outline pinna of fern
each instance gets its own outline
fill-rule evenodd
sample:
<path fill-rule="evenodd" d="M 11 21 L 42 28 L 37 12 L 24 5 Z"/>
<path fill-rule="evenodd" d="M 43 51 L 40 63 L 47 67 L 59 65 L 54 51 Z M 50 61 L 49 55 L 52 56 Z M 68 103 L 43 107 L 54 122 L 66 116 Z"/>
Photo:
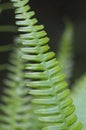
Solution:
<path fill-rule="evenodd" d="M 65 77 L 61 72 L 61 70 L 58 61 L 56 60 L 54 52 L 49 52 L 49 47 L 47 43 L 48 43 L 49 39 L 46 35 L 47 35 L 45 31 L 44 30 L 44 26 L 42 25 L 38 25 L 37 23 L 37 19 L 32 17 L 34 16 L 34 11 L 30 11 L 30 6 L 27 5 L 28 1 L 29 0 L 10 0 L 13 2 L 13 6 L 16 8 L 15 13 L 15 17 L 17 20 L 15 25 L 19 26 L 18 31 L 20 32 L 21 44 L 22 58 L 25 62 L 24 66 L 26 71 L 25 72 L 25 78 L 27 78 L 27 85 L 29 88 L 29 94 L 33 96 L 32 101 L 32 105 L 33 103 L 35 105 L 35 109 L 34 113 L 35 113 L 39 116 L 38 118 L 40 121 L 44 123 L 43 130 L 53 130 L 51 129 L 58 130 L 81 130 L 81 123 L 77 122 L 77 118 L 74 112 L 75 107 L 74 106 L 72 102 L 72 100 L 69 96 L 69 89 L 66 88 L 67 86 L 66 82 L 64 81 Z"/>
<path fill-rule="evenodd" d="M 71 95 L 73 99 L 74 103 L 76 107 L 76 112 L 78 116 L 78 119 L 82 122 L 83 126 L 82 130 L 85 130 L 86 128 L 86 102 L 85 104 L 86 98 L 86 74 L 85 74 L 81 77 L 79 78 L 81 79 L 76 80 L 74 85 L 72 87 Z"/>
<path fill-rule="evenodd" d="M 23 72 L 23 63 L 21 58 L 20 57 L 21 54 L 17 47 L 16 46 L 10 58 L 10 62 L 8 66 L 8 73 L 6 81 L 5 79 L 5 84 L 6 86 L 3 91 L 2 102 L 0 105 L 0 110 L 2 114 L 0 116 L 0 129 L 3 130 L 27 130 L 31 127 L 30 118 L 31 118 L 30 111 L 29 100 L 30 97 L 27 94 L 27 89 L 25 87 L 25 82 Z"/>

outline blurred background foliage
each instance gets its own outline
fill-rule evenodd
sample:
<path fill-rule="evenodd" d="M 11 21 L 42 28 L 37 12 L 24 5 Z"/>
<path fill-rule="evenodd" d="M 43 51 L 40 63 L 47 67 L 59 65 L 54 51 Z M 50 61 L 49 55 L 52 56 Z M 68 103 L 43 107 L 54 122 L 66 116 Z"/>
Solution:
<path fill-rule="evenodd" d="M 39 22 L 40 23 L 44 25 L 49 37 L 50 37 L 51 40 L 50 41 L 51 50 L 52 50 L 57 53 L 59 46 L 62 34 L 63 34 L 65 27 L 65 23 L 66 19 L 69 19 L 73 25 L 74 29 L 73 39 L 74 57 L 74 67 L 73 71 L 72 82 L 77 78 L 79 78 L 85 71 L 86 73 L 86 0 L 78 1 L 80 0 L 70 0 L 72 1 L 64 0 L 30 0 L 30 4 L 32 8 L 36 13 L 36 17 L 38 18 Z M 14 22 L 13 10 L 5 10 L 7 11 L 3 11 L 0 15 L 0 25 L 12 25 L 16 24 Z M 13 32 L 0 32 L 0 45 L 6 45 L 11 43 L 12 45 L 13 41 L 14 34 L 16 34 L 15 31 Z M 0 64 L 3 64 L 8 62 L 10 51 L 11 53 L 11 49 L 5 52 L 0 52 Z M 6 71 L 0 71 L 0 84 L 1 88 L 0 88 L 2 91 L 2 80 L 5 76 L 6 75 Z M 0 0 L 0 4 L 5 3 L 3 2 L 7 2 L 10 0 Z"/>

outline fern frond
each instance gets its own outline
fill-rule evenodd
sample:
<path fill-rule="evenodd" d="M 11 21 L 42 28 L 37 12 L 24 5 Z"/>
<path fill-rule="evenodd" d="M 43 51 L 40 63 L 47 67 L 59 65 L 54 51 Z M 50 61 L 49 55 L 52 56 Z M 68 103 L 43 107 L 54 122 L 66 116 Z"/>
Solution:
<path fill-rule="evenodd" d="M 60 63 L 61 66 L 63 71 L 66 75 L 67 82 L 68 80 L 69 82 L 72 73 L 73 61 L 72 62 L 73 54 L 73 47 L 72 43 L 73 35 L 73 28 L 71 23 L 67 22 L 66 25 L 66 27 L 61 39 L 60 43 L 59 52 L 57 54 L 57 58 Z"/>
<path fill-rule="evenodd" d="M 49 40 L 50 39 L 46 36 L 46 32 L 44 30 L 44 26 L 42 25 L 37 25 L 37 19 L 32 17 L 36 14 L 32 11 L 30 11 L 30 6 L 27 5 L 28 1 L 29 0 L 11 0 L 16 8 L 15 14 L 15 18 L 19 20 L 15 23 L 19 26 L 18 32 L 19 30 L 22 34 L 20 36 L 22 45 L 21 49 L 23 53 L 22 58 L 26 62 L 25 66 L 26 72 L 25 71 L 25 76 L 27 79 L 27 85 L 30 89 L 29 94 L 33 95 L 32 103 L 35 104 L 35 113 L 39 115 L 39 121 L 44 122 L 44 126 L 43 130 L 81 130 L 81 124 L 77 122 L 77 118 L 75 114 L 74 113 L 74 106 L 72 102 L 71 98 L 69 98 L 69 91 L 70 90 L 66 89 L 67 85 L 64 80 L 64 75 L 62 74 L 61 73 L 59 65 L 55 57 L 55 56 L 54 52 L 49 52 L 49 47 L 47 44 Z"/>
<path fill-rule="evenodd" d="M 86 98 L 86 74 L 84 75 L 79 79 L 77 80 L 73 86 L 73 90 L 71 91 L 71 95 L 73 99 L 74 103 L 76 107 L 76 112 L 80 121 L 81 121 L 83 125 L 83 129 L 81 130 L 85 130 L 86 128 L 86 102 L 85 104 Z"/>
<path fill-rule="evenodd" d="M 9 73 L 6 80 L 5 79 L 6 88 L 2 91 L 4 91 L 3 93 L 2 100 L 2 104 L 0 104 L 0 109 L 1 113 L 0 118 L 0 129 L 3 130 L 27 130 L 29 129 L 31 124 L 30 123 L 30 115 L 31 117 L 30 113 L 31 109 L 29 105 L 28 106 L 29 102 L 29 98 L 30 98 L 27 94 L 27 88 L 25 88 L 25 82 L 23 72 L 23 65 L 22 61 L 20 57 L 21 54 L 19 50 L 17 49 L 15 49 L 11 56 L 10 64 L 8 66 L 8 71 Z"/>

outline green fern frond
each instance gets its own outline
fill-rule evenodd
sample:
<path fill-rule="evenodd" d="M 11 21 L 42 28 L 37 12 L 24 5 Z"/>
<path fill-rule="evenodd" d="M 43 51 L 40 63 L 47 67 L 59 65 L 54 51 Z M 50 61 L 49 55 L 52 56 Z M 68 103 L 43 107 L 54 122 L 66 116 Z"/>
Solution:
<path fill-rule="evenodd" d="M 60 63 L 61 66 L 63 71 L 66 75 L 66 78 L 68 82 L 70 78 L 72 73 L 73 61 L 72 62 L 73 54 L 73 47 L 72 43 L 73 35 L 73 27 L 71 23 L 69 22 L 67 22 L 66 25 L 66 27 L 61 39 L 60 47 L 59 48 L 59 52 L 57 54 L 57 58 Z"/>
<path fill-rule="evenodd" d="M 8 66 L 8 71 L 9 73 L 6 80 L 5 79 L 6 88 L 2 91 L 4 91 L 3 93 L 2 100 L 2 104 L 0 104 L 0 109 L 1 113 L 0 118 L 0 129 L 3 130 L 28 130 L 30 127 L 31 126 L 30 119 L 32 115 L 30 115 L 31 108 L 30 107 L 28 104 L 29 104 L 30 97 L 27 94 L 27 88 L 25 87 L 25 83 L 26 81 L 24 80 L 23 69 L 23 65 L 22 61 L 20 57 L 21 54 L 19 50 L 18 49 L 14 49 L 14 51 L 11 56 L 10 64 Z"/>
<path fill-rule="evenodd" d="M 69 98 L 69 89 L 66 89 L 67 85 L 64 80 L 64 75 L 62 74 L 61 73 L 59 65 L 57 61 L 56 60 L 54 52 L 49 52 L 49 47 L 47 44 L 49 40 L 50 39 L 46 36 L 46 32 L 44 30 L 44 26 L 42 25 L 37 25 L 37 19 L 32 17 L 36 14 L 32 11 L 30 11 L 30 6 L 26 5 L 28 2 L 28 0 L 11 0 L 16 8 L 15 14 L 15 18 L 19 20 L 15 23 L 19 26 L 18 32 L 19 30 L 22 34 L 20 36 L 22 44 L 22 45 L 21 49 L 23 53 L 22 58 L 26 62 L 25 66 L 26 72 L 25 71 L 25 76 L 27 79 L 27 85 L 30 89 L 29 94 L 33 95 L 32 103 L 35 104 L 35 113 L 39 115 L 39 120 L 44 123 L 44 125 L 43 130 L 81 130 L 81 123 L 79 123 L 78 124 L 76 115 L 74 113 L 74 106 L 72 102 L 71 98 Z"/>
<path fill-rule="evenodd" d="M 73 90 L 71 91 L 71 95 L 73 99 L 74 103 L 76 106 L 76 112 L 80 121 L 81 121 L 83 125 L 83 129 L 81 130 L 85 130 L 86 128 L 86 102 L 85 104 L 86 98 L 86 74 L 84 75 L 78 80 L 77 80 L 73 86 Z"/>

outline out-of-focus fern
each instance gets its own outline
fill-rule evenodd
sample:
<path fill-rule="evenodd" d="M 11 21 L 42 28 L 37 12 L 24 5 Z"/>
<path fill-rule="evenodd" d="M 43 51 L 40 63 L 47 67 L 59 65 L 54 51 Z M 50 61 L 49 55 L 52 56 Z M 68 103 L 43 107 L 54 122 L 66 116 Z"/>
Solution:
<path fill-rule="evenodd" d="M 16 32 L 17 29 L 16 26 L 10 25 L 1 25 L 0 28 L 0 32 Z M 2 4 L 0 4 L 0 13 L 2 13 L 2 12 L 10 9 L 14 9 L 14 8 L 11 2 L 6 2 Z M 7 44 L 9 45 L 5 44 L 7 45 L 0 45 L 0 53 L 6 52 L 11 50 L 12 48 L 12 44 Z M 0 71 L 6 70 L 7 66 L 7 63 L 4 63 L 0 64 Z"/>
<path fill-rule="evenodd" d="M 63 71 L 66 75 L 67 80 L 68 82 L 70 78 L 72 73 L 73 61 L 72 62 L 73 54 L 73 47 L 72 43 L 73 35 L 73 27 L 71 23 L 68 22 L 67 21 L 65 30 L 62 36 L 60 46 L 57 54 L 57 58 L 59 61 Z"/>
<path fill-rule="evenodd" d="M 29 103 L 29 96 L 27 94 L 27 89 L 25 87 L 25 83 L 26 81 L 24 80 L 23 65 L 22 61 L 20 57 L 21 53 L 18 49 L 15 48 L 14 51 L 11 56 L 10 60 L 10 64 L 8 66 L 8 75 L 6 80 L 5 81 L 6 86 L 3 91 L 4 91 L 3 93 L 2 100 L 2 104 L 0 104 L 0 109 L 1 113 L 0 118 L 0 129 L 3 130 L 27 130 L 29 129 L 31 124 L 30 123 L 30 106 L 28 105 Z"/>
<path fill-rule="evenodd" d="M 11 50 L 12 46 L 11 44 L 7 44 L 9 45 L 0 46 L 0 52 L 8 51 Z"/>
<path fill-rule="evenodd" d="M 0 13 L 1 13 L 6 10 L 13 9 L 14 9 L 14 8 L 11 2 L 6 2 L 2 4 L 0 4 Z"/>
<path fill-rule="evenodd" d="M 0 46 L 0 53 L 8 51 L 12 49 L 12 45 L 10 44 L 6 45 L 4 45 Z M 7 66 L 7 63 L 4 63 L 0 64 L 0 71 L 6 70 Z"/>
<path fill-rule="evenodd" d="M 0 32 L 16 32 L 17 29 L 16 26 L 10 25 L 1 25 L 0 28 Z"/>
<path fill-rule="evenodd" d="M 25 66 L 26 72 L 25 71 L 25 76 L 28 80 L 27 81 L 27 85 L 30 89 L 29 94 L 33 95 L 32 103 L 35 104 L 35 113 L 39 115 L 39 119 L 40 121 L 45 123 L 43 129 L 44 130 L 81 130 L 81 124 L 77 122 L 77 118 L 75 114 L 74 113 L 74 106 L 72 102 L 71 98 L 69 98 L 69 91 L 70 90 L 66 89 L 67 85 L 64 80 L 64 75 L 62 74 L 61 73 L 59 65 L 57 61 L 56 60 L 55 55 L 53 52 L 49 52 L 49 47 L 47 44 L 49 40 L 50 39 L 46 36 L 46 32 L 44 30 L 44 26 L 42 25 L 36 25 L 37 23 L 37 19 L 35 18 L 31 18 L 34 16 L 34 12 L 30 10 L 30 6 L 26 5 L 28 1 L 29 0 L 11 0 L 16 8 L 15 14 L 15 18 L 19 20 L 15 23 L 19 26 L 18 32 L 19 30 L 22 34 L 20 36 L 22 45 L 21 49 L 23 53 L 22 58 L 26 62 Z"/>
<path fill-rule="evenodd" d="M 81 130 L 86 130 L 86 74 L 84 75 L 78 80 L 77 80 L 73 86 L 73 91 L 72 89 L 71 95 L 73 99 L 74 103 L 76 106 L 76 112 L 80 121 L 81 121 L 83 125 L 83 129 Z"/>

